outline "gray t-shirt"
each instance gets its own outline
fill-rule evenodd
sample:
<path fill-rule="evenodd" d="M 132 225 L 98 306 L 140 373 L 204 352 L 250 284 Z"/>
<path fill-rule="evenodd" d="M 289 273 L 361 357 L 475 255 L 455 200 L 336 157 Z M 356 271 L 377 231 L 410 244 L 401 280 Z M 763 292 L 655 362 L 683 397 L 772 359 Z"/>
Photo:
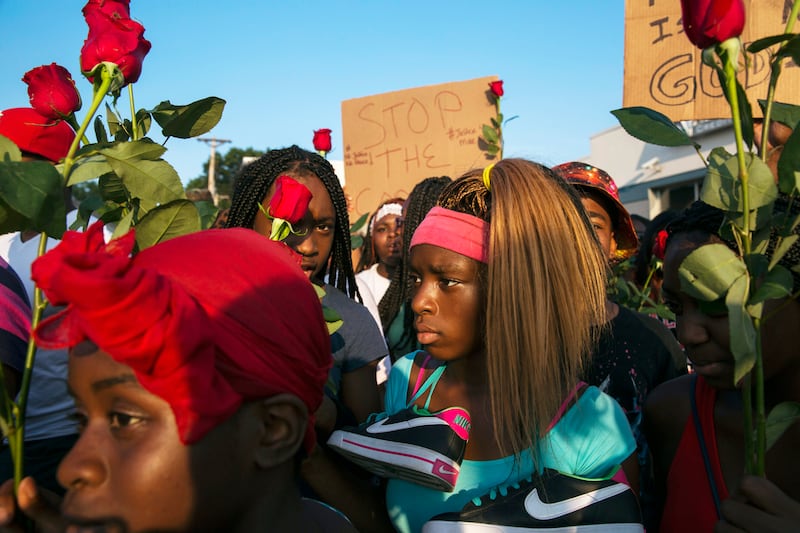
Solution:
<path fill-rule="evenodd" d="M 331 336 L 331 341 L 334 364 L 330 375 L 337 391 L 340 383 L 342 373 L 348 373 L 356 370 L 374 361 L 381 359 L 389 353 L 385 341 L 381 332 L 367 308 L 351 299 L 346 294 L 326 283 L 323 288 L 327 294 L 322 298 L 322 304 L 336 311 L 343 320 L 343 326 Z"/>

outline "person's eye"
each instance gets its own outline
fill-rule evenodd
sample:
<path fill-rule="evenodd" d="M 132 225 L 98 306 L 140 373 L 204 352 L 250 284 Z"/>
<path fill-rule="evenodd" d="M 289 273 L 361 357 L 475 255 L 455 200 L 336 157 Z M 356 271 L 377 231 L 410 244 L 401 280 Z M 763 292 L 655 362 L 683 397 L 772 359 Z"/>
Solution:
<path fill-rule="evenodd" d="M 440 279 L 440 284 L 445 287 L 448 288 L 454 287 L 460 283 L 459 281 L 450 279 L 442 279 L 441 281 Z"/>
<path fill-rule="evenodd" d="M 142 423 L 146 420 L 140 416 L 119 412 L 113 412 L 109 414 L 110 424 L 112 429 L 125 429 Z"/>
<path fill-rule="evenodd" d="M 422 281 L 420 276 L 415 275 L 411 274 L 410 277 L 411 283 L 416 286 L 417 285 L 421 284 L 421 280 Z"/>
<path fill-rule="evenodd" d="M 332 231 L 332 225 L 328 224 L 319 224 L 316 226 L 316 230 L 322 233 L 328 233 Z"/>

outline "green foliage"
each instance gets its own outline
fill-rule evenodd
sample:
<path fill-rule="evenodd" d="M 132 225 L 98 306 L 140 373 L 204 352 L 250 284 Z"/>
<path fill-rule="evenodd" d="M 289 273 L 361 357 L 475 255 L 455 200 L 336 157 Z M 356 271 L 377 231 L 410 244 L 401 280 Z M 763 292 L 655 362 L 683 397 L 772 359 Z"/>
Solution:
<path fill-rule="evenodd" d="M 784 402 L 775 406 L 770 412 L 766 421 L 766 448 L 769 449 L 778 439 L 800 416 L 800 403 L 796 402 Z"/>
<path fill-rule="evenodd" d="M 66 213 L 61 175 L 51 163 L 39 161 L 24 162 L 8 160 L 0 164 L 0 233 L 29 230 L 43 231 L 57 238 L 61 237 L 66 228 Z"/>
<path fill-rule="evenodd" d="M 725 296 L 729 287 L 738 279 L 747 274 L 745 262 L 724 244 L 715 243 L 705 245 L 697 248 L 687 255 L 679 268 L 679 275 L 682 291 L 690 296 L 699 300 L 710 302 Z"/>
<path fill-rule="evenodd" d="M 704 181 L 701 193 L 701 199 L 711 205 L 728 212 L 739 213 L 743 211 L 741 182 L 739 178 L 739 163 L 737 157 L 728 153 L 722 148 L 714 148 L 708 158 L 708 171 Z M 748 153 L 745 157 L 750 177 L 748 184 L 749 198 L 749 207 L 751 211 L 771 204 L 776 199 L 778 191 L 771 170 L 760 158 L 755 157 Z"/>
<path fill-rule="evenodd" d="M 679 146 L 694 146 L 699 147 L 687 134 L 666 116 L 649 108 L 641 107 L 620 108 L 611 112 L 618 120 L 623 128 L 632 136 L 644 142 L 657 145 L 674 147 Z"/>
<path fill-rule="evenodd" d="M 788 194 L 796 190 L 800 190 L 800 128 L 793 131 L 786 143 L 780 156 L 777 167 L 778 169 L 778 185 L 781 192 Z"/>
<path fill-rule="evenodd" d="M 370 213 L 363 213 L 350 227 L 351 245 L 351 249 L 354 250 L 359 249 L 363 245 L 364 239 L 360 232 L 366 223 L 369 217 Z"/>
<path fill-rule="evenodd" d="M 214 97 L 209 97 L 191 103 L 187 105 L 175 105 L 168 101 L 161 102 L 152 112 L 153 117 L 162 128 L 162 132 L 165 137 L 189 138 L 198 136 L 208 132 L 218 123 L 221 118 L 226 100 Z"/>
<path fill-rule="evenodd" d="M 143 249 L 178 236 L 201 230 L 200 219 L 197 210 L 193 202 L 185 199 L 179 199 L 155 208 L 146 214 L 136 225 L 136 241 L 139 249 Z"/>

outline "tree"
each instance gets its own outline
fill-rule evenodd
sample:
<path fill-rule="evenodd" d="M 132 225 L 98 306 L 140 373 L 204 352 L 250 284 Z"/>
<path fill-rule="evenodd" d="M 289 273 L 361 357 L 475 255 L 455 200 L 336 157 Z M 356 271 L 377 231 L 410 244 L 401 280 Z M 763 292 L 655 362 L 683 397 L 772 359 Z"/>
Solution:
<path fill-rule="evenodd" d="M 256 149 L 249 147 L 244 149 L 235 147 L 231 147 L 226 153 L 216 153 L 216 165 L 215 180 L 218 194 L 223 198 L 228 197 L 224 203 L 227 204 L 232 193 L 232 189 L 236 175 L 240 172 L 243 157 L 261 157 L 266 151 Z M 208 186 L 208 173 L 210 158 L 203 164 L 203 173 L 199 176 L 189 181 L 186 186 L 186 189 L 206 189 Z"/>

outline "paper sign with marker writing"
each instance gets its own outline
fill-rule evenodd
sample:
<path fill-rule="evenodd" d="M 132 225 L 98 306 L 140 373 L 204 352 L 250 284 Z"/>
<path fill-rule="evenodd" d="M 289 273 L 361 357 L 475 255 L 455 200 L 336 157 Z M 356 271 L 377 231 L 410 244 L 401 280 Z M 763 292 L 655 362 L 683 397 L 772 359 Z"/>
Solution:
<path fill-rule="evenodd" d="M 680 1 L 675 0 L 627 0 L 625 18 L 624 107 L 645 106 L 660 111 L 674 121 L 730 118 L 730 112 L 715 71 L 702 63 L 701 51 L 692 45 L 683 32 Z M 783 32 L 794 0 L 745 0 L 746 22 L 742 38 L 745 47 L 756 40 Z M 769 79 L 769 49 L 755 54 L 748 54 L 752 61 L 739 75 L 739 80 L 745 88 L 755 116 L 762 116 L 757 100 L 766 98 Z M 786 59 L 776 94 L 776 101 L 800 105 L 800 68 L 791 61 Z"/>
<path fill-rule="evenodd" d="M 381 202 L 393 197 L 406 197 L 416 184 L 427 177 L 444 175 L 455 178 L 471 168 L 487 165 L 486 152 L 479 147 L 482 126 L 495 116 L 494 100 L 489 95 L 489 83 L 498 77 L 487 77 L 471 80 L 409 89 L 342 101 L 342 125 L 347 193 L 352 197 L 353 220 L 364 213 L 374 211 Z"/>

